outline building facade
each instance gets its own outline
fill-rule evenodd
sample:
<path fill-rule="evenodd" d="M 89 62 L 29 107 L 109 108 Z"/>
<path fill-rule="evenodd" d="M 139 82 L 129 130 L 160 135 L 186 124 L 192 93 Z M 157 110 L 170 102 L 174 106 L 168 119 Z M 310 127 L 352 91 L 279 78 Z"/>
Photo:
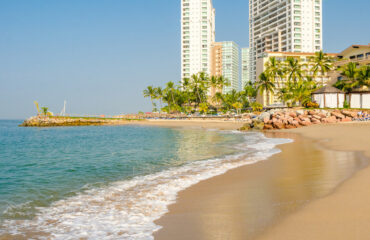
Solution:
<path fill-rule="evenodd" d="M 196 74 L 200 72 L 206 72 L 207 74 L 211 74 L 211 53 L 212 45 L 215 40 L 215 10 L 213 7 L 211 0 L 182 0 L 181 3 L 181 79 L 186 78 L 190 78 L 192 74 Z"/>
<path fill-rule="evenodd" d="M 260 56 L 257 60 L 256 69 L 256 73 L 259 77 L 259 75 L 266 70 L 266 64 L 269 60 L 270 57 L 275 57 L 277 61 L 282 62 L 286 61 L 287 57 L 291 57 L 299 60 L 302 65 L 302 71 L 310 72 L 314 64 L 311 60 L 315 55 L 315 53 L 308 53 L 286 52 L 267 52 Z M 270 93 L 267 95 L 266 91 L 262 95 L 258 94 L 257 98 L 257 102 L 261 103 L 264 107 L 266 106 L 270 106 L 274 105 L 279 106 L 283 106 L 284 104 L 279 98 L 278 94 L 280 89 L 285 87 L 285 85 L 288 81 L 287 76 L 283 76 L 280 80 L 280 78 L 275 79 L 275 89 L 274 93 Z M 313 80 L 319 83 L 324 86 L 331 82 L 331 73 L 325 73 L 323 76 L 321 72 L 318 72 L 316 76 Z M 327 54 L 328 57 L 335 58 L 337 57 L 337 54 Z M 311 72 L 310 76 L 314 76 L 313 72 Z"/>
<path fill-rule="evenodd" d="M 223 74 L 223 64 L 222 60 L 223 56 L 223 44 L 220 42 L 216 42 L 212 44 L 211 57 L 211 76 L 222 76 Z"/>
<path fill-rule="evenodd" d="M 242 48 L 241 51 L 241 88 L 244 88 L 245 84 L 250 81 L 250 53 L 249 48 Z"/>
<path fill-rule="evenodd" d="M 250 58 L 251 68 L 251 80 L 256 81 L 257 77 L 256 66 L 258 58 L 266 52 L 306 52 L 310 53 L 322 50 L 322 0 L 249 0 L 249 13 L 250 19 L 249 25 L 251 60 Z"/>
<path fill-rule="evenodd" d="M 225 41 L 227 42 L 222 42 L 222 74 L 225 78 L 229 80 L 230 84 L 229 86 L 225 86 L 223 90 L 225 92 L 223 93 L 228 93 L 234 89 L 238 91 L 240 89 L 239 66 L 239 57 L 240 59 L 239 51 L 239 47 L 235 42 L 231 41 Z"/>

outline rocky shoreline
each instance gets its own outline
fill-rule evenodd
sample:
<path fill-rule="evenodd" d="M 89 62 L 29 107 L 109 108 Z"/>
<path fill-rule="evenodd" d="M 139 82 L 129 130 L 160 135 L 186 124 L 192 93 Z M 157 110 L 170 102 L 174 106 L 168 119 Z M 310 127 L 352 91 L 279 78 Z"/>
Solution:
<path fill-rule="evenodd" d="M 358 116 L 358 110 L 337 110 L 339 109 L 331 110 L 290 110 L 271 110 L 267 112 L 264 112 L 259 115 L 249 115 L 249 119 L 245 120 L 246 122 L 240 130 L 242 131 L 246 131 L 254 129 L 257 130 L 290 129 L 308 126 L 316 124 L 324 124 L 342 122 L 350 122 L 358 118 L 362 118 Z"/>
<path fill-rule="evenodd" d="M 26 120 L 20 125 L 18 126 L 23 127 L 54 127 L 77 126 L 91 126 L 112 125 L 121 125 L 126 124 L 131 121 L 127 119 L 110 119 L 88 118 L 80 118 L 56 117 L 52 117 L 36 116 L 30 118 Z"/>

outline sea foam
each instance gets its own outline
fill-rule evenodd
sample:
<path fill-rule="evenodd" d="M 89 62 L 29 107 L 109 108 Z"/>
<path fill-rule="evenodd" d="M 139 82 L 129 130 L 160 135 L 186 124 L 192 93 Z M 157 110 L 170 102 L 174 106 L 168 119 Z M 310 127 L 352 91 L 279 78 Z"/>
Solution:
<path fill-rule="evenodd" d="M 244 142 L 234 146 L 239 149 L 240 153 L 223 157 L 189 163 L 180 167 L 171 168 L 161 172 L 144 176 L 139 176 L 129 180 L 115 182 L 104 188 L 91 189 L 72 197 L 55 202 L 50 207 L 38 208 L 39 212 L 33 220 L 7 220 L 3 225 L 7 233 L 15 234 L 40 233 L 38 239 L 77 239 L 81 238 L 94 239 L 131 239 L 140 240 L 153 239 L 153 233 L 161 228 L 153 222 L 168 212 L 168 205 L 176 202 L 177 194 L 181 191 L 199 182 L 224 173 L 231 169 L 264 160 L 278 152 L 277 145 L 292 142 L 288 139 L 270 139 L 259 133 L 246 133 Z"/>

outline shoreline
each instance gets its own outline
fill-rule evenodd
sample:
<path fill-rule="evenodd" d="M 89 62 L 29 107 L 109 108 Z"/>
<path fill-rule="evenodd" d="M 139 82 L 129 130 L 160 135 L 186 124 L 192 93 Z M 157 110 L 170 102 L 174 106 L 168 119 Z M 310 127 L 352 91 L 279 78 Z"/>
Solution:
<path fill-rule="evenodd" d="M 363 152 L 361 147 L 353 148 L 353 146 L 341 148 L 341 145 L 330 139 L 330 137 L 324 138 L 321 136 L 316 136 L 311 129 L 314 128 L 316 133 L 318 128 L 328 128 L 337 130 L 343 128 L 342 126 L 351 126 L 347 128 L 359 127 L 364 126 L 367 130 L 370 125 L 367 123 L 342 123 L 340 124 L 335 124 L 317 125 L 306 128 L 302 128 L 290 130 L 263 132 L 269 137 L 278 137 L 282 135 L 291 135 L 309 142 L 319 145 L 322 151 L 339 151 L 344 154 L 348 154 L 356 152 Z M 187 199 L 183 195 L 191 194 L 194 189 L 199 188 L 203 185 L 208 185 L 209 188 L 216 179 L 224 179 L 220 182 L 227 180 L 227 175 L 236 177 L 248 169 L 253 168 L 252 165 L 247 165 L 231 170 L 226 173 L 201 182 L 180 192 L 177 200 L 175 204 L 169 206 L 169 212 L 156 221 L 156 224 L 163 226 L 161 230 L 155 233 L 154 232 L 155 239 L 171 239 L 171 230 L 169 229 L 176 227 L 176 222 L 173 218 L 178 218 L 178 221 L 188 224 L 187 218 L 191 217 L 182 216 L 173 209 L 177 207 L 177 211 L 180 206 L 182 199 Z M 324 196 L 320 196 L 305 206 L 301 205 L 302 209 L 296 209 L 294 213 L 290 213 L 282 220 L 277 221 L 267 227 L 257 235 L 261 235 L 262 239 L 289 239 L 290 234 L 292 234 L 296 237 L 290 239 L 297 239 L 296 231 L 288 227 L 294 223 L 290 223 L 289 217 L 298 215 L 315 203 L 323 199 L 329 198 L 342 188 L 356 177 L 359 173 L 368 170 L 370 173 L 370 168 L 366 167 L 365 169 L 358 169 L 349 176 L 350 177 L 343 182 L 339 183 Z M 135 123 L 130 123 L 134 125 L 144 125 L 168 127 L 194 127 L 210 129 L 229 130 L 236 130 L 244 123 L 232 122 L 219 122 L 211 124 L 207 123 L 202 124 L 193 121 L 184 125 L 183 121 L 146 121 L 139 124 Z M 190 235 L 192 239 L 208 239 L 204 234 L 203 230 L 201 231 L 198 229 Z M 194 203 L 188 202 L 187 205 L 181 205 L 181 208 L 190 210 L 189 209 Z M 285 144 L 277 148 L 285 150 L 284 149 L 291 144 Z M 216 190 L 214 197 L 219 197 L 223 195 L 221 191 L 218 194 Z M 199 200 L 199 196 L 194 196 L 194 193 L 191 197 L 196 201 Z M 187 228 L 187 232 L 180 231 L 183 234 L 188 234 L 191 229 Z M 282 233 L 280 229 L 291 229 L 286 232 Z M 267 162 L 277 157 L 274 154 Z M 279 234 L 285 234 L 284 237 L 278 238 Z M 315 239 L 332 239 L 330 238 L 318 238 L 315 235 Z M 369 159 L 370 154 L 366 152 L 367 159 Z M 278 227 L 281 224 L 289 225 L 282 227 Z M 222 239 L 215 236 L 213 236 L 213 239 Z M 253 166 L 258 166 L 262 163 L 257 163 Z M 235 237 L 234 239 L 247 239 Z M 203 237 L 198 237 L 201 232 Z M 299 239 L 305 239 L 301 235 Z M 179 230 L 174 232 L 179 234 Z M 242 185 L 240 182 L 236 185 Z M 217 211 L 211 214 L 217 214 Z M 192 214 L 188 213 L 186 214 L 189 216 Z M 359 158 L 360 154 L 355 158 Z M 247 238 L 250 239 L 257 239 L 255 238 Z"/>

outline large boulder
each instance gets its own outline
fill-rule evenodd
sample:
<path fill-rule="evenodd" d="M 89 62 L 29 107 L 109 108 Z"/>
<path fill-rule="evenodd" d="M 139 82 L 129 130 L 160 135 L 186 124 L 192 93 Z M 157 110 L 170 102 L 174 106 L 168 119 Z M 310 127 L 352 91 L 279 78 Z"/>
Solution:
<path fill-rule="evenodd" d="M 285 127 L 286 126 L 282 123 L 280 122 L 276 122 L 274 123 L 273 124 L 274 128 L 279 129 L 284 129 Z"/>
<path fill-rule="evenodd" d="M 272 124 L 265 124 L 264 126 L 264 130 L 273 130 L 274 128 Z"/>
<path fill-rule="evenodd" d="M 323 123 L 336 123 L 337 122 L 337 118 L 335 116 L 331 116 L 331 117 L 324 118 L 320 121 Z"/>
<path fill-rule="evenodd" d="M 331 115 L 336 117 L 337 119 L 341 119 L 340 120 L 345 118 L 345 116 L 341 113 L 338 111 L 333 111 L 331 114 Z"/>
<path fill-rule="evenodd" d="M 303 110 L 297 110 L 296 113 L 298 116 L 306 114 L 305 113 L 305 111 Z"/>
<path fill-rule="evenodd" d="M 356 116 L 358 115 L 354 112 L 353 112 L 346 110 L 342 110 L 341 112 L 344 116 L 354 118 L 358 117 Z"/>
<path fill-rule="evenodd" d="M 271 115 L 269 112 L 263 112 L 263 114 L 262 112 L 258 118 L 260 119 L 258 120 L 265 121 L 266 118 L 268 122 L 269 119 L 270 121 Z"/>
<path fill-rule="evenodd" d="M 259 120 L 257 120 L 253 122 L 253 128 L 257 130 L 263 130 L 265 125 L 265 123 Z"/>

